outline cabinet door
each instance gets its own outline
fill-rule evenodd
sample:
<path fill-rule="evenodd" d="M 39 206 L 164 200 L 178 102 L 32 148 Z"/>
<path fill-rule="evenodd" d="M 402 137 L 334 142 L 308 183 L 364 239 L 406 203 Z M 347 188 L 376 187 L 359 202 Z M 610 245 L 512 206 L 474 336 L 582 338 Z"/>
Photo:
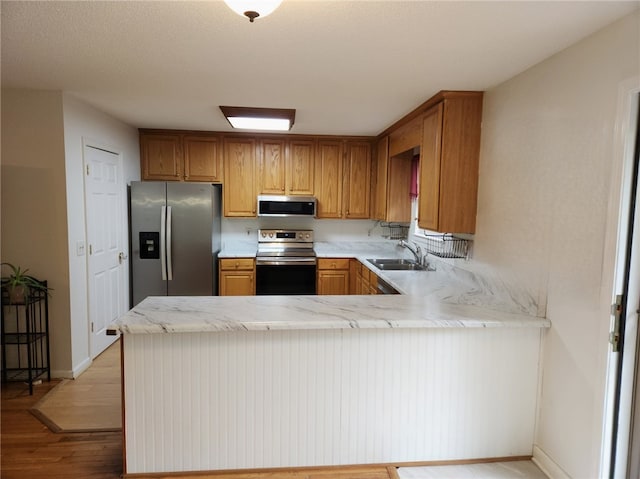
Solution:
<path fill-rule="evenodd" d="M 220 271 L 220 283 L 219 292 L 220 296 L 248 296 L 255 295 L 255 290 L 254 271 Z"/>
<path fill-rule="evenodd" d="M 482 95 L 468 93 L 447 97 L 428 111 L 423 118 L 423 135 L 420 165 L 419 218 L 418 223 L 420 227 L 441 232 L 456 233 L 474 233 L 477 207 L 478 170 L 482 108 Z"/>
<path fill-rule="evenodd" d="M 442 132 L 443 104 L 439 103 L 428 111 L 423 118 L 423 128 L 420 163 L 420 181 L 418 221 L 418 227 L 438 231 L 439 209 Z"/>
<path fill-rule="evenodd" d="M 265 139 L 260 142 L 260 147 L 258 175 L 259 190 L 261 194 L 270 194 L 285 195 L 285 173 L 286 169 L 285 160 L 285 145 L 283 140 L 275 140 Z"/>
<path fill-rule="evenodd" d="M 345 175 L 345 201 L 344 205 L 345 213 L 345 217 L 349 219 L 362 219 L 369 218 L 370 212 L 371 164 L 371 145 L 367 142 L 347 142 L 346 168 Z"/>
<path fill-rule="evenodd" d="M 371 294 L 373 295 L 378 294 L 378 277 L 375 273 L 371 272 L 370 271 L 369 278 L 369 293 L 367 294 Z"/>
<path fill-rule="evenodd" d="M 181 144 L 182 142 L 180 134 L 171 135 L 141 134 L 140 139 L 142 174 L 142 180 L 180 181 L 182 172 L 182 153 Z"/>
<path fill-rule="evenodd" d="M 342 218 L 342 208 L 343 158 L 342 141 L 319 140 L 318 145 L 315 172 L 315 195 L 317 199 L 317 218 Z"/>
<path fill-rule="evenodd" d="M 184 179 L 188 181 L 222 182 L 221 142 L 219 137 L 211 136 L 185 136 L 183 141 L 184 151 Z"/>
<path fill-rule="evenodd" d="M 256 144 L 254 139 L 238 138 L 226 138 L 224 142 L 224 215 L 228 217 L 250 217 L 256 215 L 255 159 Z"/>
<path fill-rule="evenodd" d="M 461 95 L 455 98 L 446 98 L 443 103 L 442 142 L 440 169 L 440 185 L 438 231 L 454 233 L 474 233 L 476 218 L 480 140 L 482 113 L 482 96 Z"/>
<path fill-rule="evenodd" d="M 292 140 L 289 145 L 286 171 L 287 173 L 286 183 L 287 193 L 291 195 L 314 195 L 314 156 L 315 158 L 314 143 L 312 140 Z"/>
<path fill-rule="evenodd" d="M 361 282 L 360 287 L 359 294 L 365 295 L 369 294 L 369 286 L 370 288 L 369 279 L 369 269 L 363 265 L 361 263 L 360 270 L 360 274 Z"/>
<path fill-rule="evenodd" d="M 359 260 L 355 259 L 351 259 L 349 263 L 349 294 L 356 295 L 354 294 L 359 294 L 361 285 L 361 277 L 359 277 L 359 269 L 361 264 Z"/>
<path fill-rule="evenodd" d="M 377 143 L 376 151 L 375 174 L 375 187 L 372 202 L 372 219 L 386 221 L 387 199 L 388 167 L 388 157 L 389 137 L 386 136 Z"/>
<path fill-rule="evenodd" d="M 318 270 L 317 294 L 322 295 L 344 295 L 349 294 L 349 274 L 348 270 Z"/>
<path fill-rule="evenodd" d="M 407 223 L 411 222 L 411 198 L 410 194 L 411 186 L 412 168 L 413 154 L 411 150 L 403 154 L 389 158 L 387 189 L 387 198 L 386 221 L 392 222 Z"/>

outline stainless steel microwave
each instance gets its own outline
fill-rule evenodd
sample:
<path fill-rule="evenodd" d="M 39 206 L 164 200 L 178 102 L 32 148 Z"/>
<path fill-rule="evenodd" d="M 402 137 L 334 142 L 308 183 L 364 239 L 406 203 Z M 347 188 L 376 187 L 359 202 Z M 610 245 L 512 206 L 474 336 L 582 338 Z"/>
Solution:
<path fill-rule="evenodd" d="M 258 216 L 266 216 L 285 217 L 289 216 L 298 217 L 316 217 L 316 198 L 308 196 L 289 196 L 267 195 L 260 195 L 257 197 L 258 209 Z"/>

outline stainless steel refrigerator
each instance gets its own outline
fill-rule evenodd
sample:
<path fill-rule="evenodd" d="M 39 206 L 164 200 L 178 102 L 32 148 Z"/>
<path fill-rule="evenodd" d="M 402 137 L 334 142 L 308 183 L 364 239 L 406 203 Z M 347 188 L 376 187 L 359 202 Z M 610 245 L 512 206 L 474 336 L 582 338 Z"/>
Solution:
<path fill-rule="evenodd" d="M 221 212 L 221 186 L 203 183 L 155 182 L 131 182 L 129 200 L 131 268 L 131 303 L 133 307 L 148 296 L 185 296 L 194 295 L 209 296 L 218 294 L 217 275 L 217 257 L 220 250 Z"/>

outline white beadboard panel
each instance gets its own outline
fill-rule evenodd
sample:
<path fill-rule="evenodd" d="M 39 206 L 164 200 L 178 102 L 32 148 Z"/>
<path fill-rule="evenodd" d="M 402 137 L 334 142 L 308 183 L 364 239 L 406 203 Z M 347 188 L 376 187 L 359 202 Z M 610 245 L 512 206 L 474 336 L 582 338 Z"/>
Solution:
<path fill-rule="evenodd" d="M 127 473 L 139 473 L 440 460 L 532 454 L 540 328 L 488 328 L 468 329 L 327 330 L 125 335 L 124 346 L 125 428 Z"/>

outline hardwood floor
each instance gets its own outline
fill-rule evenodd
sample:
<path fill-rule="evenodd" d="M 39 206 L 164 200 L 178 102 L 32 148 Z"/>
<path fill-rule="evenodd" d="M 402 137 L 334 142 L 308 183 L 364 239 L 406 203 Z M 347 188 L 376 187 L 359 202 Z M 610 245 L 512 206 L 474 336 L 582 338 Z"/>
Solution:
<path fill-rule="evenodd" d="M 39 400 L 59 382 L 51 380 L 35 387 L 33 396 L 29 396 L 27 385 L 20 383 L 3 384 L 1 393 L 0 464 L 1 478 L 6 479 L 69 479 L 73 478 L 94 479 L 118 479 L 122 473 L 122 436 L 120 432 L 93 433 L 53 433 L 27 410 Z"/>

